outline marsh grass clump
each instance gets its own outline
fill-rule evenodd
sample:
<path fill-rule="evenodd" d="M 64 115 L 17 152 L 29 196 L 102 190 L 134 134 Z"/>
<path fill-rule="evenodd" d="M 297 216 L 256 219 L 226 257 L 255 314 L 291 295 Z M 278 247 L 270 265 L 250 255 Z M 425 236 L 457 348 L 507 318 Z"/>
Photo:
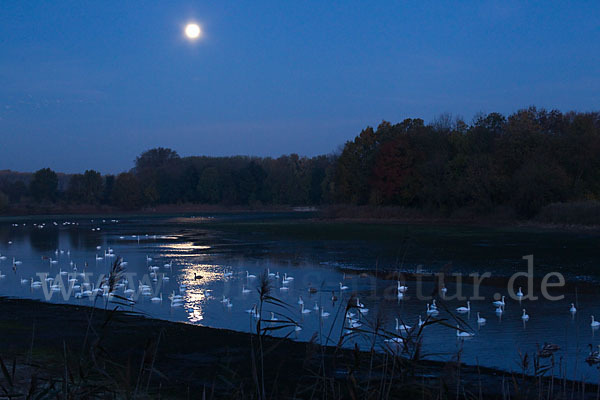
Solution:
<path fill-rule="evenodd" d="M 116 258 L 111 267 L 109 271 L 108 277 L 105 278 L 105 283 L 109 286 L 108 292 L 113 293 L 116 287 L 123 278 L 123 273 L 124 275 L 125 270 L 123 266 L 121 257 L 116 257 Z"/>
<path fill-rule="evenodd" d="M 260 400 L 267 398 L 267 392 L 265 386 L 265 357 L 275 351 L 283 342 L 279 340 L 266 349 L 264 346 L 264 337 L 270 334 L 274 334 L 287 329 L 287 331 L 283 337 L 288 338 L 299 324 L 294 319 L 289 316 L 291 309 L 288 304 L 272 296 L 272 288 L 267 271 L 264 271 L 259 277 L 259 283 L 257 290 L 259 296 L 258 313 L 259 316 L 256 321 L 256 329 L 255 331 L 258 348 L 255 348 L 255 342 L 251 334 L 251 347 L 253 376 L 255 383 L 257 396 Z M 266 307 L 273 308 L 272 315 L 277 316 L 277 319 L 264 319 L 263 316 Z"/>
<path fill-rule="evenodd" d="M 102 285 L 108 286 L 108 300 L 105 305 L 105 310 L 108 306 L 108 302 L 112 303 L 116 306 L 131 306 L 135 304 L 132 300 L 120 295 L 116 294 L 115 290 L 124 277 L 125 271 L 121 257 L 116 257 L 107 274 L 102 281 Z"/>

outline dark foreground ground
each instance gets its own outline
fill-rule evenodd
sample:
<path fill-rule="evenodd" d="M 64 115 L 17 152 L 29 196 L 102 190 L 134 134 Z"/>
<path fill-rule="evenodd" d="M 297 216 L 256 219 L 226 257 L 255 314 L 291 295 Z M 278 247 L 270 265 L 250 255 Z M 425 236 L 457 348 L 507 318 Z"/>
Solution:
<path fill-rule="evenodd" d="M 139 315 L 66 305 L 0 298 L 0 398 L 26 399 L 135 398 L 260 398 L 271 399 L 294 398 L 328 398 L 332 399 L 361 398 L 477 399 L 500 398 L 598 398 L 598 387 L 591 385 L 557 379 L 549 379 L 466 366 L 456 362 L 439 363 L 410 360 L 389 354 L 361 352 L 279 339 L 229 331 L 145 318 Z"/>

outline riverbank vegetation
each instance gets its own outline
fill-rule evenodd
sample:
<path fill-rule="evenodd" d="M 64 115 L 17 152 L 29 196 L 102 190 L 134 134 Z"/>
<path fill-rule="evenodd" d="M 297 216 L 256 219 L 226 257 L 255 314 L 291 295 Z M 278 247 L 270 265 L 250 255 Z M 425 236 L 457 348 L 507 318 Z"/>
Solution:
<path fill-rule="evenodd" d="M 168 205 L 197 204 L 260 207 L 288 205 L 295 206 L 349 205 L 362 207 L 376 217 L 382 207 L 414 215 L 459 216 L 476 217 L 498 215 L 508 218 L 535 219 L 559 223 L 600 223 L 600 112 L 566 113 L 528 108 L 507 116 L 496 113 L 477 116 L 470 125 L 458 118 L 442 116 L 426 125 L 422 119 L 408 119 L 396 124 L 383 121 L 376 129 L 368 127 L 336 153 L 308 158 L 292 154 L 276 158 L 240 156 L 231 157 L 181 156 L 171 149 L 157 148 L 141 153 L 131 170 L 114 176 L 88 170 L 81 174 L 58 174 L 48 168 L 30 174 L 0 171 L 0 213 L 32 212 L 43 207 L 75 208 L 82 207 L 134 210 Z"/>

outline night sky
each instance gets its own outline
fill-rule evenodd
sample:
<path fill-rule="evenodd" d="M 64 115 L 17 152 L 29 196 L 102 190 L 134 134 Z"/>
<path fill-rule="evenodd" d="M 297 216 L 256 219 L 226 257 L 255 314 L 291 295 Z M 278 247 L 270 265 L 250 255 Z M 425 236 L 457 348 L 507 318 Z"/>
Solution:
<path fill-rule="evenodd" d="M 498 111 L 506 114 L 531 105 L 564 111 L 588 111 L 600 109 L 600 1 L 538 2 L 509 1 L 480 2 L 416 1 L 195 1 L 59 1 L 0 1 L 0 169 L 32 171 L 46 166 L 66 173 L 92 168 L 107 174 L 129 169 L 138 153 L 156 146 L 171 147 L 183 155 L 246 155 L 275 156 L 292 152 L 309 156 L 331 152 L 369 125 L 376 125 L 383 119 L 396 122 L 409 117 L 419 117 L 429 121 L 444 112 L 471 120 L 476 113 Z M 197 22 L 204 32 L 200 40 L 190 41 L 182 33 L 187 22 Z"/>

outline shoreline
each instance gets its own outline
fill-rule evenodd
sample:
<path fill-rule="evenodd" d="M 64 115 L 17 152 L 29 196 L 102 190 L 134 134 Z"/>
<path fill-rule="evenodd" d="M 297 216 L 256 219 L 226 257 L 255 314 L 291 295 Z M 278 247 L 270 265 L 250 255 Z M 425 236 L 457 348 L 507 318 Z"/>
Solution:
<path fill-rule="evenodd" d="M 370 215 L 372 208 L 365 216 L 359 212 L 352 213 L 358 208 L 352 206 L 342 207 L 342 213 L 339 206 L 328 206 L 317 208 L 312 208 L 288 206 L 271 206 L 267 207 L 233 206 L 185 204 L 186 205 L 166 205 L 130 211 L 113 208 L 77 207 L 39 209 L 34 211 L 16 210 L 9 213 L 0 214 L 0 221 L 10 222 L 19 219 L 36 219 L 66 217 L 77 217 L 110 218 L 178 216 L 197 213 L 202 214 L 268 214 L 287 213 L 307 216 L 306 221 L 320 223 L 349 223 L 382 225 L 399 224 L 407 225 L 475 227 L 494 229 L 537 230 L 543 231 L 573 233 L 600 233 L 600 225 L 592 224 L 555 223 L 540 221 L 534 219 L 526 220 L 511 218 L 501 218 L 485 216 L 477 217 L 443 217 L 425 214 L 411 209 L 407 215 L 377 215 L 377 211 Z M 399 208 L 395 210 L 403 213 L 407 211 Z M 382 214 L 385 214 L 385 208 L 381 208 Z"/>
<path fill-rule="evenodd" d="M 188 398 L 189 393 L 210 393 L 214 397 L 247 397 L 256 381 L 257 335 L 149 318 L 142 315 L 125 311 L 114 312 L 92 307 L 39 302 L 32 300 L 0 297 L 0 340 L 3 344 L 0 356 L 4 363 L 14 358 L 18 373 L 14 381 L 23 385 L 34 377 L 60 380 L 66 369 L 74 369 L 74 363 L 82 363 L 87 353 L 100 346 L 112 361 L 111 371 L 134 366 L 144 374 L 150 354 L 152 366 L 142 378 L 148 382 L 148 394 L 176 398 Z M 375 359 L 380 361 L 387 359 L 385 355 L 271 337 L 262 335 L 262 345 L 276 350 L 264 354 L 265 388 L 278 387 L 277 394 L 283 397 L 299 395 L 303 385 L 312 384 L 326 378 L 336 385 L 350 387 L 351 381 L 377 385 L 386 369 L 372 371 L 367 366 Z M 522 380 L 521 385 L 531 385 L 531 391 L 542 382 L 540 378 L 502 370 L 462 364 L 459 357 L 449 362 L 422 360 L 412 362 L 393 357 L 396 362 L 411 370 L 412 378 L 401 374 L 406 383 L 397 382 L 400 391 L 393 397 L 398 398 L 415 393 L 416 388 L 423 384 L 430 385 L 436 396 L 441 389 L 450 394 L 457 390 L 478 393 L 485 398 L 501 398 L 513 389 L 504 387 L 504 380 Z M 544 377 L 543 382 L 556 384 L 557 392 L 562 385 L 582 398 L 584 393 L 594 394 L 598 387 L 594 384 L 557 378 Z M 339 394 L 345 398 L 358 388 L 340 389 Z M 84 344 L 87 331 L 90 350 Z M 103 362 L 99 353 L 93 363 Z M 423 398 L 431 398 L 421 387 Z"/>

